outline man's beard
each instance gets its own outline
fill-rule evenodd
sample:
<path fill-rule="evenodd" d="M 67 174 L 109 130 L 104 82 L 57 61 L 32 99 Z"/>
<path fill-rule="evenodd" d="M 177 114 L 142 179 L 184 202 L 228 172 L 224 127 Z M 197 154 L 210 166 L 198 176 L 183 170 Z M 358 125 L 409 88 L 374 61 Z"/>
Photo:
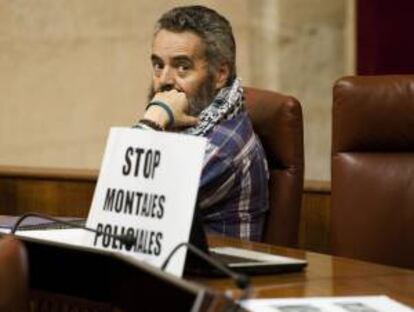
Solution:
<path fill-rule="evenodd" d="M 203 83 L 202 82 L 198 90 L 196 91 L 194 96 L 187 97 L 189 105 L 189 109 L 186 113 L 191 116 L 196 117 L 212 102 L 216 95 L 216 91 L 214 87 L 214 80 L 213 75 L 208 75 Z M 157 90 L 155 90 L 153 85 L 151 85 L 148 94 L 148 102 L 152 100 L 156 93 L 161 92 L 168 91 L 174 89 L 172 85 L 163 85 Z"/>

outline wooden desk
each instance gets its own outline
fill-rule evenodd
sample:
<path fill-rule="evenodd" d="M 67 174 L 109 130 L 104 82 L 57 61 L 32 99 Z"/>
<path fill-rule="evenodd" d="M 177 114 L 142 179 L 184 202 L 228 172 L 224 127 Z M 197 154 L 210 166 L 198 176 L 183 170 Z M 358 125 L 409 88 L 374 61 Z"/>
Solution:
<path fill-rule="evenodd" d="M 268 276 L 252 277 L 252 297 L 259 298 L 284 297 L 344 296 L 375 295 L 383 294 L 414 308 L 414 271 L 337 257 L 311 252 L 271 246 L 266 244 L 247 242 L 219 236 L 209 236 L 209 242 L 210 246 L 233 246 L 294 257 L 307 259 L 309 265 L 304 272 L 296 273 L 290 273 Z M 196 280 L 203 284 L 222 291 L 230 289 L 235 291 L 236 297 L 238 293 L 230 279 L 212 279 L 204 278 Z"/>
<path fill-rule="evenodd" d="M 372 295 L 383 294 L 414 307 L 414 271 L 406 270 L 309 252 L 273 247 L 262 244 L 245 242 L 219 237 L 211 237 L 210 242 L 212 246 L 223 245 L 230 245 L 307 259 L 309 263 L 307 270 L 302 273 L 287 274 L 253 278 L 254 289 L 252 295 L 256 297 L 298 297 L 319 296 Z M 30 211 L 35 211 L 62 216 L 76 216 L 85 217 L 88 211 L 96 181 L 97 171 L 30 168 L 0 167 L 0 214 L 10 214 L 15 215 Z M 309 235 L 326 227 L 326 221 L 319 227 L 312 226 L 316 219 L 321 220 L 320 215 L 315 214 L 315 208 L 320 207 L 317 200 L 315 206 L 311 200 L 310 211 L 302 218 L 309 218 L 305 237 L 302 238 L 303 246 L 306 247 L 306 237 L 316 237 L 318 241 L 322 241 L 322 236 Z M 201 282 L 218 290 L 234 289 L 232 282 L 226 279 L 215 280 L 211 279 L 200 279 Z M 315 190 L 329 194 L 328 189 L 324 186 Z"/>

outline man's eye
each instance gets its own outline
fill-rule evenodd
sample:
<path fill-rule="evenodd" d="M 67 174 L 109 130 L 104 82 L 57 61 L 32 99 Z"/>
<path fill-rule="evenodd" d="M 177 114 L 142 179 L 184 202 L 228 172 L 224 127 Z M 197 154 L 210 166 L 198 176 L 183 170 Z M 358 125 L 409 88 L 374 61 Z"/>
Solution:
<path fill-rule="evenodd" d="M 185 72 L 189 70 L 190 70 L 190 66 L 186 65 L 179 65 L 178 67 L 178 71 L 181 72 Z"/>
<path fill-rule="evenodd" d="M 153 63 L 153 69 L 154 71 L 158 71 L 162 69 L 162 65 L 159 63 Z"/>

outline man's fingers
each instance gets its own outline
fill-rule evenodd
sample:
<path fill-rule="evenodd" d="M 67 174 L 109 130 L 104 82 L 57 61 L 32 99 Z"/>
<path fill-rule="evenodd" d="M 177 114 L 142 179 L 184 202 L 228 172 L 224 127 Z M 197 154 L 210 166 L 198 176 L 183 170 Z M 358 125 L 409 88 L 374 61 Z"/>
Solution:
<path fill-rule="evenodd" d="M 180 118 L 179 123 L 180 125 L 178 126 L 191 126 L 196 125 L 199 121 L 199 119 L 195 117 L 186 115 L 187 116 L 182 116 L 182 118 Z"/>
<path fill-rule="evenodd" d="M 177 90 L 173 90 L 164 92 L 161 93 L 157 93 L 154 97 L 152 101 L 160 101 L 165 103 L 169 106 L 174 110 L 180 112 L 178 113 L 185 112 L 188 108 L 188 102 L 185 93 L 176 91 Z"/>

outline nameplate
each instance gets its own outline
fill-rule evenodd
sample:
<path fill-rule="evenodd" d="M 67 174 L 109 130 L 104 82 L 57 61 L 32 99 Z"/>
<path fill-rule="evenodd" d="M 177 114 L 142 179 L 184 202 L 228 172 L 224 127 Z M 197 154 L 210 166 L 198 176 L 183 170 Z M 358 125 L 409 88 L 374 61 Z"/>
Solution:
<path fill-rule="evenodd" d="M 86 226 L 98 230 L 101 234 L 85 234 L 85 241 L 88 246 L 114 251 L 129 255 L 159 267 L 174 247 L 183 242 L 188 242 L 194 213 L 206 142 L 204 138 L 180 134 L 125 128 L 111 128 L 109 135 L 91 207 Z M 166 271 L 178 276 L 182 276 L 187 248 L 181 248 L 172 259 Z M 135 242 L 131 248 L 112 236 L 121 235 L 133 237 Z"/>

